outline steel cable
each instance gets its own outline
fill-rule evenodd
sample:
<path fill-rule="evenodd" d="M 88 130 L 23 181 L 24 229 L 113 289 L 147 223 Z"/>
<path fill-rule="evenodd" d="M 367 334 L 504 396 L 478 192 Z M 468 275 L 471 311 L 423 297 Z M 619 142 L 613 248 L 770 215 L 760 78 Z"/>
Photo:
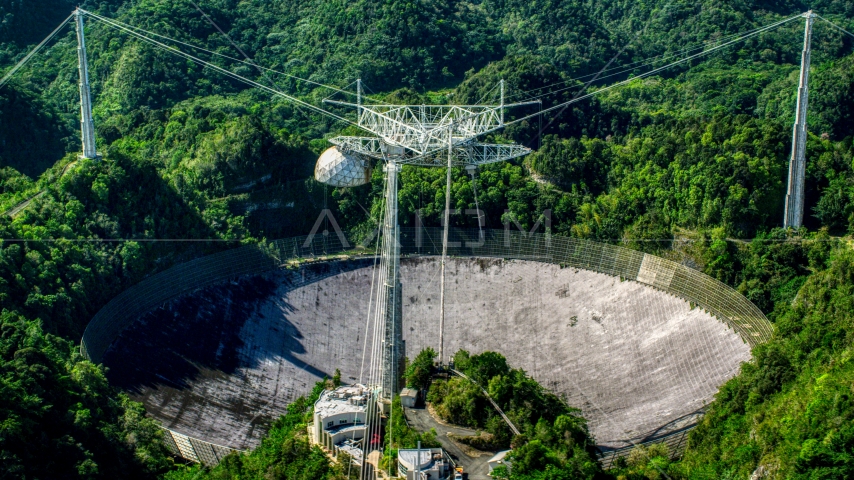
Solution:
<path fill-rule="evenodd" d="M 775 23 L 762 28 L 744 36 L 703 51 L 695 54 L 684 57 L 676 61 L 637 76 L 608 86 L 593 92 L 578 97 L 570 101 L 555 105 L 534 114 L 528 115 L 504 124 L 484 134 L 518 123 L 525 121 L 542 114 L 556 110 L 599 94 L 618 87 L 623 86 L 636 80 L 648 77 L 667 69 L 711 53 L 723 48 L 773 29 L 798 18 L 803 18 L 799 15 Z"/>
<path fill-rule="evenodd" d="M 20 61 L 7 72 L 0 80 L 0 89 L 13 77 L 16 72 L 32 59 L 34 55 L 40 51 L 44 46 L 58 34 L 61 29 L 67 25 L 74 15 L 74 13 L 72 13 L 52 32 Z"/>
<path fill-rule="evenodd" d="M 158 41 L 150 38 L 129 28 L 124 26 L 120 23 L 93 13 L 84 11 L 88 15 L 114 28 L 134 36 L 156 47 L 178 56 L 182 57 L 200 65 L 214 70 L 231 78 L 289 100 L 296 104 L 307 108 L 313 111 L 346 123 L 358 126 L 356 122 L 328 111 L 292 96 L 279 91 L 255 81 L 244 77 L 228 70 Z"/>
<path fill-rule="evenodd" d="M 607 78 L 631 71 L 638 68 L 642 68 L 664 60 L 677 57 L 682 54 L 706 47 L 709 42 L 706 42 L 682 48 L 679 53 L 673 53 L 665 54 L 627 64 L 605 69 L 598 73 L 604 73 L 619 69 L 624 70 L 598 78 L 600 79 Z M 567 84 L 576 81 L 581 81 L 597 75 L 597 73 L 591 73 L 589 74 L 572 78 L 544 86 L 512 94 L 506 97 L 511 98 L 545 89 L 555 86 Z M 766 27 L 760 27 L 746 31 L 732 34 L 725 36 L 717 41 L 724 42 L 731 38 L 740 37 L 751 34 Z M 545 96 L 557 93 L 566 89 L 561 89 L 527 97 L 526 100 Z M 791 18 L 793 19 L 800 17 L 800 15 Z M 574 88 L 573 85 L 567 88 Z"/>

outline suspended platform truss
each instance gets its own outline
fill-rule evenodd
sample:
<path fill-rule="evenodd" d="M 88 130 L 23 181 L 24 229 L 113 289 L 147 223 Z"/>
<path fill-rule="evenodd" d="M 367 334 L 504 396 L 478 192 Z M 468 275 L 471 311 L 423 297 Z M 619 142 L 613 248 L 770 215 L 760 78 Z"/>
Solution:
<path fill-rule="evenodd" d="M 401 147 L 391 146 L 378 137 L 362 137 L 341 136 L 330 139 L 330 142 L 346 152 L 382 160 L 394 159 L 395 163 L 431 167 L 447 167 L 447 149 L 437 149 L 429 153 L 421 155 L 409 155 Z M 452 166 L 476 166 L 505 161 L 524 156 L 531 152 L 529 148 L 516 144 L 488 144 L 472 141 L 452 147 Z"/>
<path fill-rule="evenodd" d="M 362 104 L 361 81 L 358 85 L 357 103 L 325 100 L 328 104 L 356 108 L 359 127 L 371 133 L 375 137 L 336 137 L 329 141 L 347 152 L 395 163 L 436 167 L 447 166 L 448 153 L 453 157 L 452 166 L 480 165 L 508 160 L 526 155 L 532 150 L 520 145 L 486 144 L 475 141 L 477 137 L 497 130 L 505 125 L 505 111 L 509 108 L 539 104 L 539 101 L 504 104 L 504 81 L 501 85 L 501 103 L 496 105 L 416 105 Z"/>

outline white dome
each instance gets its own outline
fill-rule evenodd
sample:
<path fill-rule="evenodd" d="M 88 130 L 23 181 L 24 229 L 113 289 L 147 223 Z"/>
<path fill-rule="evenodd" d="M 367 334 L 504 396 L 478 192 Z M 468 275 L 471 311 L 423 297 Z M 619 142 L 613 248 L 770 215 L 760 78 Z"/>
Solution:
<path fill-rule="evenodd" d="M 337 187 L 356 187 L 370 182 L 371 176 L 371 171 L 369 162 L 355 155 L 342 153 L 335 145 L 322 153 L 316 164 L 315 171 L 315 179 L 320 182 Z"/>

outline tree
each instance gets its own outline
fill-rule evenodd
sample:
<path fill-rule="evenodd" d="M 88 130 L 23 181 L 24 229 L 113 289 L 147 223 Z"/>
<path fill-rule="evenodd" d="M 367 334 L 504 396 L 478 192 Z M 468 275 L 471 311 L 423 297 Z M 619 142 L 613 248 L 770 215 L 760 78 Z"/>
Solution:
<path fill-rule="evenodd" d="M 495 352 L 488 351 L 481 354 L 472 356 L 469 360 L 464 372 L 480 385 L 486 386 L 493 377 L 501 375 L 507 375 L 510 370 L 505 358 L 501 355 Z"/>
<path fill-rule="evenodd" d="M 407 368 L 404 374 L 405 380 L 408 387 L 415 388 L 422 390 L 426 390 L 429 386 L 431 382 L 434 362 L 437 354 L 432 348 L 428 347 L 420 352 Z"/>

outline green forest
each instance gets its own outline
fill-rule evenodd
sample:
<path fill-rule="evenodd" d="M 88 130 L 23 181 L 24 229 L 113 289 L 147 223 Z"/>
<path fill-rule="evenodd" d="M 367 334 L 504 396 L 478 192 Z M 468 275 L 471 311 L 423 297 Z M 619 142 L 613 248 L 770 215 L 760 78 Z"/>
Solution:
<path fill-rule="evenodd" d="M 461 349 L 453 357 L 454 368 L 467 375 L 468 379 L 456 376 L 434 382 L 429 391 L 428 398 L 441 418 L 453 424 L 467 426 L 482 432 L 479 437 L 468 441 L 489 451 L 513 449 L 510 455 L 513 469 L 494 473 L 494 478 L 510 478 L 522 480 L 557 479 L 584 479 L 605 478 L 596 456 L 595 446 L 579 410 L 568 406 L 556 396 L 545 389 L 522 370 L 511 368 L 501 354 L 489 351 L 474 355 Z M 520 435 L 513 435 L 506 423 L 489 403 L 481 387 L 486 391 L 519 430 Z"/>
<path fill-rule="evenodd" d="M 553 234 L 628 246 L 689 265 L 735 288 L 759 307 L 774 325 L 774 337 L 721 389 L 678 460 L 656 446 L 631 455 L 607 473 L 592 459 L 584 420 L 562 405 L 536 419 L 514 404 L 514 389 L 504 391 L 509 410 L 529 423 L 527 478 L 754 478 L 845 479 L 854 477 L 854 151 L 854 39 L 819 18 L 813 31 L 804 224 L 799 230 L 781 228 L 803 38 L 803 20 L 795 20 L 760 35 L 489 135 L 484 141 L 522 143 L 535 151 L 522 159 L 481 168 L 474 180 L 462 169 L 452 170 L 451 208 L 482 208 L 488 228 L 499 228 L 512 218 L 529 231 L 548 210 Z M 313 181 L 313 164 L 332 136 L 359 131 L 133 38 L 88 17 L 86 33 L 99 160 L 80 159 L 77 40 L 70 24 L 0 89 L 0 401 L 0 478 L 119 478 L 340 479 L 348 475 L 300 437 L 312 397 L 296 402 L 251 455 L 230 457 L 214 470 L 185 466 L 169 455 L 156 424 L 141 406 L 107 383 L 104 367 L 84 360 L 78 349 L 83 329 L 98 310 L 123 290 L 172 265 L 241 245 L 307 234 L 322 210 L 328 207 L 344 230 L 365 234 L 382 206 L 383 172 L 376 167 L 370 185 L 336 190 Z M 769 1 L 411 0 L 196 0 L 83 0 L 81 8 L 239 60 L 244 52 L 267 71 L 195 49 L 209 62 L 317 105 L 325 98 L 354 100 L 321 84 L 351 92 L 360 77 L 370 97 L 391 103 L 432 104 L 497 102 L 497 81 L 505 80 L 508 102 L 541 96 L 545 108 L 610 85 L 750 30 L 812 10 L 850 32 L 854 31 L 854 2 L 847 0 Z M 78 3 L 67 0 L 0 0 L 0 68 L 7 72 L 71 13 Z M 440 226 L 445 201 L 443 169 L 405 167 L 400 176 L 400 223 L 411 227 L 419 210 L 425 226 Z M 454 405 L 451 380 L 446 414 L 493 433 L 503 445 L 512 441 L 492 417 L 467 416 L 470 405 Z M 552 401 L 542 387 L 505 363 L 497 373 L 472 375 L 491 388 L 496 375 Z M 458 364 L 476 371 L 479 357 L 460 354 Z M 537 106 L 509 110 L 509 120 L 538 112 Z M 476 227 L 474 216 L 454 216 L 453 226 Z"/>

